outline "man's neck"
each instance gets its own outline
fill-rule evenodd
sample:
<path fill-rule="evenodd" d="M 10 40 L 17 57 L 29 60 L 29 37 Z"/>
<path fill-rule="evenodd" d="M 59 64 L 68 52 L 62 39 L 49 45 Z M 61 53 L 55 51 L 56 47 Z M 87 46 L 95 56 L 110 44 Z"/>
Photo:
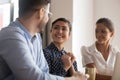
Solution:
<path fill-rule="evenodd" d="M 37 31 L 35 29 L 35 22 L 34 24 L 33 20 L 29 19 L 19 18 L 18 19 L 21 23 L 29 32 L 33 37 Z"/>

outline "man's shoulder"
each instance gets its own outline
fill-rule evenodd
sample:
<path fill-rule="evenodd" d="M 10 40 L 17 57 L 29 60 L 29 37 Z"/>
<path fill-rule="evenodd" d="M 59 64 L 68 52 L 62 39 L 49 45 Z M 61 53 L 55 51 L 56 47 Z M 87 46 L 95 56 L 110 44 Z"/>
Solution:
<path fill-rule="evenodd" d="M 19 38 L 21 38 L 24 34 L 24 32 L 18 27 L 11 27 L 10 26 L 3 28 L 0 32 L 0 39 L 4 40 L 5 39 Z"/>
<path fill-rule="evenodd" d="M 3 59 L 0 57 L 0 80 L 2 80 L 12 73 L 11 71 Z"/>

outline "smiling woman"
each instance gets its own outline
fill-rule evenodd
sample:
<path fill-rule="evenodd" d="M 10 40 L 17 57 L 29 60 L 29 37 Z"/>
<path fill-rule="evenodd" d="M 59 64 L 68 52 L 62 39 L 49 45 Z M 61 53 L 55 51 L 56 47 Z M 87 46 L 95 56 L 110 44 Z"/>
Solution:
<path fill-rule="evenodd" d="M 72 52 L 66 52 L 68 51 L 64 50 L 64 46 L 65 42 L 69 39 L 71 32 L 71 28 L 72 26 L 70 21 L 65 18 L 60 18 L 56 19 L 56 20 L 52 22 L 52 26 L 50 32 L 52 40 L 52 41 L 44 50 L 44 54 L 49 66 L 50 72 L 52 74 L 62 76 L 70 76 L 72 75 L 72 71 L 74 70 L 77 71 L 77 64 L 75 60 L 75 58 L 73 54 L 70 53 Z"/>
<path fill-rule="evenodd" d="M 118 54 L 119 50 L 114 47 L 111 43 L 111 40 L 114 34 L 114 27 L 111 20 L 107 18 L 100 18 L 96 23 L 95 33 L 96 37 L 96 40 L 93 45 L 89 46 L 88 47 L 84 46 L 81 48 L 82 56 L 83 66 L 87 67 L 88 68 L 95 67 L 96 69 L 96 80 L 111 80 L 111 78 L 113 74 L 115 61 L 116 59 L 116 55 Z"/>

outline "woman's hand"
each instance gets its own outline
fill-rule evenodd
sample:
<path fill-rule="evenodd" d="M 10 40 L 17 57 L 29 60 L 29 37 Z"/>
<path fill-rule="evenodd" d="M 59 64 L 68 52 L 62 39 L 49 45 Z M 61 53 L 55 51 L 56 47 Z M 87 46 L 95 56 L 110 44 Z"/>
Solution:
<path fill-rule="evenodd" d="M 72 65 L 71 58 L 71 57 L 66 54 L 65 54 L 63 55 L 62 55 L 61 59 L 63 63 L 64 68 L 66 71 L 69 70 Z"/>
<path fill-rule="evenodd" d="M 64 68 L 66 71 L 70 69 L 70 66 L 71 68 L 73 64 L 75 60 L 75 59 L 74 55 L 71 53 L 67 53 L 61 56 L 63 57 L 61 57 L 64 67 Z"/>

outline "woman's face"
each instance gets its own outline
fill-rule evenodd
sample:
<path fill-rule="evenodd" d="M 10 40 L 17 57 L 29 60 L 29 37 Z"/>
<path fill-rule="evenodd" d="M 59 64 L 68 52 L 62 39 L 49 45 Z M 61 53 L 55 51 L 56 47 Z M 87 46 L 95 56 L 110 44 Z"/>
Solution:
<path fill-rule="evenodd" d="M 62 44 L 67 40 L 68 40 L 68 39 L 70 35 L 70 30 L 67 22 L 59 21 L 57 21 L 52 27 L 51 31 L 51 35 L 53 40 L 53 42 L 57 43 Z"/>
<path fill-rule="evenodd" d="M 105 44 L 108 43 L 113 35 L 113 32 L 109 32 L 111 31 L 102 23 L 98 23 L 96 26 L 96 32 L 95 30 L 97 42 L 101 44 Z"/>

